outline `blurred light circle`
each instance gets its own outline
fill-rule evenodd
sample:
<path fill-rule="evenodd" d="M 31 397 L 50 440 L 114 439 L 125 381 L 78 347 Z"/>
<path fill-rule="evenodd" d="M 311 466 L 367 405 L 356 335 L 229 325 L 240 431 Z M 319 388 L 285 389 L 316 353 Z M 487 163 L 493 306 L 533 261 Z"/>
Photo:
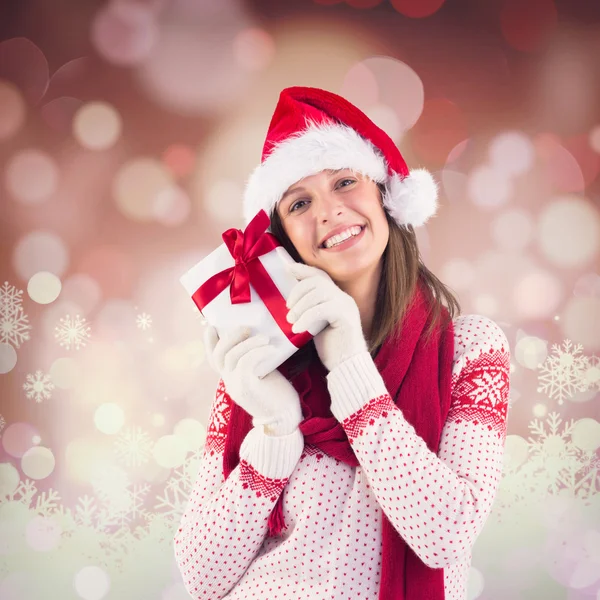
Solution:
<path fill-rule="evenodd" d="M 189 175 L 192 171 L 196 161 L 196 156 L 194 150 L 187 145 L 179 144 L 172 144 L 166 148 L 162 155 L 162 160 L 169 170 L 177 177 L 183 177 Z"/>
<path fill-rule="evenodd" d="M 37 446 L 38 445 L 41 443 L 41 437 L 38 435 L 34 435 L 32 439 L 33 444 Z"/>
<path fill-rule="evenodd" d="M 184 223 L 187 219 L 191 211 L 191 202 L 189 197 L 186 192 L 177 185 L 173 185 L 160 191 L 155 198 L 154 203 L 152 208 L 155 219 L 162 224 L 168 226 L 176 226 Z"/>
<path fill-rule="evenodd" d="M 568 196 L 558 198 L 546 204 L 539 216 L 537 221 L 538 225 L 537 236 L 540 250 L 546 259 L 556 266 L 565 268 L 584 267 L 596 257 L 600 246 L 600 217 L 592 204 L 577 196 Z"/>
<path fill-rule="evenodd" d="M 405 16 L 412 18 L 421 18 L 430 16 L 439 10 L 444 3 L 444 0 L 391 0 L 391 4 L 397 11 Z"/>
<path fill-rule="evenodd" d="M 275 54 L 275 44 L 273 39 L 269 33 L 261 29 L 255 28 L 251 28 L 243 30 L 236 35 L 233 41 L 233 50 L 236 61 L 244 68 L 250 71 L 259 71 L 265 69 L 271 62 Z"/>
<path fill-rule="evenodd" d="M 25 453 L 34 446 L 34 437 L 39 433 L 37 429 L 28 423 L 19 422 L 10 424 L 4 431 L 1 440 L 4 450 L 10 455 L 16 458 L 22 458 Z"/>
<path fill-rule="evenodd" d="M 29 279 L 27 289 L 29 296 L 36 302 L 40 304 L 48 304 L 53 302 L 59 296 L 61 289 L 61 280 L 53 274 L 45 271 L 42 271 L 35 274 Z"/>
<path fill-rule="evenodd" d="M 95 566 L 87 566 L 78 571 L 74 578 L 73 585 L 77 594 L 84 600 L 100 600 L 106 596 L 110 588 L 110 579 L 107 573 L 99 567 Z"/>
<path fill-rule="evenodd" d="M 36 105 L 42 98 L 47 90 L 49 82 L 49 69 L 47 60 L 40 48 L 27 38 L 23 37 L 14 37 L 0 42 L 0 77 L 13 82 L 19 89 L 29 104 Z"/>
<path fill-rule="evenodd" d="M 113 146 L 116 142 L 120 135 L 122 127 L 121 117 L 112 105 L 102 102 L 90 102 L 79 108 L 75 115 L 73 122 L 73 135 L 84 148 L 95 150 L 104 150 Z"/>
<path fill-rule="evenodd" d="M 477 313 L 483 314 L 492 318 L 497 314 L 499 307 L 497 299 L 490 294 L 481 293 L 476 295 L 473 299 L 473 304 L 474 308 Z"/>
<path fill-rule="evenodd" d="M 37 230 L 29 232 L 18 241 L 13 251 L 13 267 L 21 279 L 27 280 L 37 273 L 43 271 L 50 272 L 61 278 L 69 264 L 69 254 L 66 246 L 58 235 L 50 232 Z"/>
<path fill-rule="evenodd" d="M 465 117 L 460 109 L 456 104 L 445 98 L 433 98 L 424 102 L 422 114 L 411 132 L 411 138 L 414 149 L 422 159 L 436 163 L 441 166 L 445 164 L 451 151 L 455 149 L 457 145 L 467 137 L 468 133 Z"/>
<path fill-rule="evenodd" d="M 43 479 L 47 477 L 53 472 L 55 465 L 55 456 L 49 448 L 38 446 L 34 446 L 25 452 L 21 460 L 21 468 L 24 474 L 35 480 Z"/>
<path fill-rule="evenodd" d="M 110 2 L 97 13 L 93 21 L 91 31 L 91 41 L 100 55 L 106 60 L 114 64 L 125 66 L 136 65 L 142 61 L 150 54 L 157 40 L 158 30 L 151 6 L 133 2 Z"/>
<path fill-rule="evenodd" d="M 113 189 L 115 199 L 119 208 L 123 214 L 135 220 L 145 221 L 154 220 L 154 208 L 156 200 L 160 193 L 171 188 L 173 184 L 172 175 L 161 162 L 151 158 L 138 158 L 130 161 L 121 167 L 114 180 Z"/>
<path fill-rule="evenodd" d="M 594 182 L 600 171 L 600 157 L 590 146 L 588 136 L 583 134 L 568 138 L 564 143 L 564 147 L 574 158 L 581 170 L 585 187 Z"/>
<path fill-rule="evenodd" d="M 399 132 L 399 137 L 415 125 L 422 113 L 424 106 L 424 89 L 422 81 L 418 74 L 408 65 L 394 58 L 380 56 L 366 59 L 354 65 L 348 70 L 341 88 L 340 94 L 360 108 L 363 112 L 368 113 L 370 109 L 379 105 L 390 107 L 396 114 Z"/>
<path fill-rule="evenodd" d="M 123 409 L 118 405 L 114 403 L 106 403 L 97 407 L 97 408 L 94 414 L 94 422 L 97 429 L 103 433 L 110 435 L 116 434 L 122 427 L 125 421 L 125 417 Z"/>
<path fill-rule="evenodd" d="M 600 154 L 600 125 L 595 125 L 592 129 L 589 134 L 589 142 L 590 146 L 594 152 Z"/>
<path fill-rule="evenodd" d="M 240 217 L 242 209 L 241 200 L 243 193 L 243 189 L 241 185 L 233 181 L 224 180 L 220 180 L 213 183 L 208 189 L 204 198 L 204 207 L 212 219 L 225 223 Z"/>
<path fill-rule="evenodd" d="M 491 141 L 489 152 L 490 156 L 490 160 L 494 169 L 507 176 L 514 176 L 522 174 L 530 170 L 533 164 L 535 154 L 535 150 L 533 144 L 527 136 L 521 132 L 517 131 L 511 131 L 500 134 Z"/>
<path fill-rule="evenodd" d="M 178 435 L 167 435 L 158 439 L 154 446 L 152 451 L 154 459 L 159 466 L 166 468 L 176 468 L 183 464 L 187 453 L 186 444 Z"/>
<path fill-rule="evenodd" d="M 537 370 L 545 361 L 548 353 L 547 344 L 544 340 L 534 336 L 524 336 L 516 342 L 514 349 L 514 356 L 519 365 L 530 370 Z"/>
<path fill-rule="evenodd" d="M 98 304 L 102 294 L 101 289 L 97 281 L 87 273 L 77 273 L 64 280 L 61 295 L 61 299 L 71 302 L 77 306 L 79 314 L 88 315 Z"/>
<path fill-rule="evenodd" d="M 468 586 L 467 595 L 470 600 L 474 600 L 479 597 L 482 593 L 484 589 L 484 577 L 482 573 L 477 569 L 470 566 L 468 576 Z"/>
<path fill-rule="evenodd" d="M 459 142 L 449 153 L 446 160 L 447 165 L 451 164 L 457 161 L 462 156 L 469 145 L 470 139 L 468 138 Z"/>
<path fill-rule="evenodd" d="M 60 97 L 52 100 L 42 106 L 40 112 L 45 122 L 53 129 L 62 133 L 70 133 L 72 130 L 72 125 L 74 117 L 77 112 L 83 104 L 83 101 L 72 97 Z"/>
<path fill-rule="evenodd" d="M 575 446 L 585 452 L 595 452 L 600 446 L 600 423 L 592 418 L 582 418 L 575 423 L 571 432 L 571 441 Z"/>
<path fill-rule="evenodd" d="M 95 440 L 88 436 L 73 439 L 65 446 L 65 462 L 62 468 L 66 467 L 65 472 L 69 479 L 78 483 L 82 483 L 89 484 L 93 475 L 98 469 L 98 465 L 102 463 L 104 456 L 110 456 L 113 451 L 114 440 L 107 438 L 101 441 Z"/>
<path fill-rule="evenodd" d="M 589 390 L 600 389 L 600 364 L 596 363 L 597 364 L 590 364 L 585 368 L 584 372 L 581 377 L 582 382 L 587 385 Z"/>
<path fill-rule="evenodd" d="M 210 111 L 220 111 L 243 95 L 249 79 L 249 72 L 238 65 L 233 51 L 232 42 L 242 23 L 235 23 L 237 9 L 227 16 L 228 23 L 223 21 L 215 27 L 208 18 L 205 22 L 193 27 L 189 24 L 163 24 L 154 49 L 137 71 L 140 83 L 150 97 L 165 109 L 187 116 L 201 115 Z"/>
<path fill-rule="evenodd" d="M 100 243 L 93 246 L 79 254 L 76 270 L 91 277 L 94 284 L 94 303 L 102 294 L 106 297 L 128 297 L 132 293 L 133 283 L 136 278 L 136 274 L 131 253 L 120 246 Z M 86 292 L 92 292 L 90 286 L 86 286 Z M 67 280 L 65 287 L 69 285 L 69 280 Z M 92 294 L 88 296 L 92 301 Z"/>
<path fill-rule="evenodd" d="M 527 460 L 529 452 L 527 440 L 517 435 L 506 435 L 505 447 L 504 466 L 512 470 L 516 469 L 523 464 Z"/>
<path fill-rule="evenodd" d="M 538 403 L 533 406 L 532 411 L 534 417 L 538 418 L 542 418 L 546 416 L 547 412 L 547 408 L 544 404 Z"/>
<path fill-rule="evenodd" d="M 463 259 L 451 259 L 442 266 L 442 272 L 443 280 L 451 287 L 457 291 L 466 291 L 470 289 L 474 279 L 474 271 L 471 263 Z"/>
<path fill-rule="evenodd" d="M 535 320 L 551 318 L 563 299 L 564 294 L 559 279 L 548 272 L 539 269 L 522 276 L 512 290 L 513 303 L 520 317 L 526 320 Z"/>
<path fill-rule="evenodd" d="M 10 372 L 15 366 L 17 362 L 17 354 L 15 349 L 10 343 L 0 342 L 0 374 L 4 374 Z"/>
<path fill-rule="evenodd" d="M 0 497 L 10 496 L 15 493 L 19 485 L 20 478 L 17 470 L 11 463 L 0 463 Z"/>
<path fill-rule="evenodd" d="M 56 548 L 60 541 L 62 533 L 62 529 L 59 522 L 51 516 L 36 515 L 26 526 L 25 537 L 28 544 L 33 550 L 40 552 L 47 552 Z"/>
<path fill-rule="evenodd" d="M 49 374 L 55 386 L 61 389 L 73 389 L 80 381 L 80 369 L 78 364 L 74 359 L 67 357 L 62 357 L 54 360 L 49 369 Z"/>
<path fill-rule="evenodd" d="M 470 198 L 476 206 L 486 209 L 495 208 L 508 202 L 513 190 L 512 182 L 505 175 L 486 165 L 481 165 L 473 169 L 469 175 L 467 190 Z"/>
<path fill-rule="evenodd" d="M 394 142 L 399 143 L 401 140 L 403 132 L 397 116 L 394 110 L 388 106 L 381 104 L 377 104 L 368 109 L 367 115 L 377 126 L 385 131 Z"/>
<path fill-rule="evenodd" d="M 534 224 L 530 214 L 519 208 L 503 212 L 494 219 L 491 224 L 491 231 L 492 237 L 499 248 L 508 251 L 523 251 L 531 242 L 533 238 Z"/>
<path fill-rule="evenodd" d="M 59 178 L 59 171 L 54 161 L 47 153 L 34 149 L 27 149 L 21 151 L 8 160 L 5 171 L 5 183 L 8 190 L 16 199 L 26 204 L 36 204 L 46 200 L 57 190 Z"/>
<path fill-rule="evenodd" d="M 191 418 L 184 418 L 177 423 L 174 428 L 174 434 L 180 438 L 184 445 L 186 451 L 193 451 L 199 449 L 204 445 L 206 437 L 206 428 L 198 421 Z"/>
<path fill-rule="evenodd" d="M 577 279 L 573 287 L 573 296 L 592 296 L 600 299 L 600 275 L 597 273 L 585 273 Z"/>
<path fill-rule="evenodd" d="M 159 413 L 155 413 L 152 417 L 152 425 L 156 427 L 161 427 L 165 422 L 165 417 L 164 415 Z"/>
<path fill-rule="evenodd" d="M 585 186 L 584 177 L 580 166 L 574 156 L 561 144 L 559 139 L 554 134 L 541 134 L 536 137 L 535 144 L 537 152 L 542 160 L 545 178 L 559 191 L 566 192 L 575 192 L 582 191 Z"/>
<path fill-rule="evenodd" d="M 448 168 L 444 168 L 441 172 L 441 180 L 443 191 L 445 195 L 451 203 L 459 204 L 463 204 L 467 196 L 468 177 L 464 174 L 455 170 Z"/>
<path fill-rule="evenodd" d="M 9 139 L 20 129 L 24 122 L 26 113 L 25 104 L 18 88 L 11 82 L 0 79 L 0 141 Z"/>
<path fill-rule="evenodd" d="M 557 11 L 553 0 L 528 0 L 526 6 L 518 0 L 505 0 L 501 10 L 500 17 L 501 31 L 506 41 L 514 48 L 518 50 L 531 52 L 539 49 L 547 41 L 557 25 Z"/>
<path fill-rule="evenodd" d="M 564 308 L 562 314 L 562 322 L 563 334 L 566 339 L 575 340 L 583 345 L 588 352 L 596 352 L 600 351 L 600 299 L 591 297 L 571 297 Z"/>

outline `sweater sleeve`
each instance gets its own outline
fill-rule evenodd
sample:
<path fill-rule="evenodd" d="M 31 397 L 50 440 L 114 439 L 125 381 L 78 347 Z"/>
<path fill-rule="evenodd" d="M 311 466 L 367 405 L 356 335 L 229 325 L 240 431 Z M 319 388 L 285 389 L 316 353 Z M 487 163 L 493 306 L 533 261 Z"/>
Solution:
<path fill-rule="evenodd" d="M 490 512 L 501 478 L 508 406 L 510 354 L 506 335 L 495 322 L 480 315 L 458 316 L 455 325 L 455 352 L 452 377 L 452 397 L 450 411 L 442 432 L 438 454 L 433 453 L 393 402 L 369 353 L 349 359 L 328 374 L 328 384 L 332 401 L 332 412 L 344 428 L 359 462 L 367 477 L 380 506 L 396 530 L 425 564 L 433 568 L 444 568 L 468 556 Z"/>
<path fill-rule="evenodd" d="M 299 429 L 286 436 L 270 436 L 265 434 L 262 428 L 254 427 L 245 437 L 240 448 L 240 462 L 225 481 L 223 474 L 223 456 L 227 427 L 231 411 L 232 401 L 220 379 L 210 414 L 206 440 L 196 479 L 173 541 L 175 556 L 186 589 L 192 598 L 208 600 L 224 598 L 238 582 L 258 552 L 268 532 L 268 519 L 277 500 L 284 488 L 300 457 L 304 444 L 303 436 Z"/>

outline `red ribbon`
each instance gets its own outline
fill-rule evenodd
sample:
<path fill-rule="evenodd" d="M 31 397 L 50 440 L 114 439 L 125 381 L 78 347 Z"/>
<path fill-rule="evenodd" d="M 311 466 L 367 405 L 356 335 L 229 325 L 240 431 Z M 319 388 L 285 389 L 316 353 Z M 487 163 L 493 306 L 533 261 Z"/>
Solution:
<path fill-rule="evenodd" d="M 235 265 L 214 275 L 198 288 L 191 297 L 200 311 L 230 285 L 231 304 L 247 303 L 251 301 L 251 283 L 279 327 L 293 345 L 299 348 L 306 344 L 313 337 L 309 332 L 293 333 L 292 326 L 286 319 L 287 312 L 286 301 L 262 264 L 258 257 L 269 253 L 281 244 L 276 237 L 266 231 L 271 222 L 265 210 L 260 210 L 243 232 L 233 228 L 223 232 L 222 238 L 235 262 Z"/>

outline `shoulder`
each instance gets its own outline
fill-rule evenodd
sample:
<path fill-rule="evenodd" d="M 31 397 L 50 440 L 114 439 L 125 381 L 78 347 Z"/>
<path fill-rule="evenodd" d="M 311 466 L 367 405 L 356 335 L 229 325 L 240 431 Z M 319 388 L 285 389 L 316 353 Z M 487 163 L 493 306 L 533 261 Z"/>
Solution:
<path fill-rule="evenodd" d="M 453 319 L 455 345 L 454 349 L 453 370 L 455 374 L 473 361 L 482 360 L 508 365 L 510 358 L 510 346 L 506 335 L 500 325 L 488 317 L 477 314 L 468 314 L 459 316 Z"/>

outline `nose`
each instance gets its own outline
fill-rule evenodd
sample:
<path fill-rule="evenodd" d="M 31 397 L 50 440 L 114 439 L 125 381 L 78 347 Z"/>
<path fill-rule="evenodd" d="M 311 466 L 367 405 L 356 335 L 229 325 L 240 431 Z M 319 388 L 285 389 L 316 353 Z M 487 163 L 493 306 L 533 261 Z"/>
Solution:
<path fill-rule="evenodd" d="M 343 212 L 343 203 L 338 196 L 330 192 L 326 192 L 319 194 L 317 201 L 317 214 L 320 222 L 325 223 L 336 216 L 340 216 Z"/>

